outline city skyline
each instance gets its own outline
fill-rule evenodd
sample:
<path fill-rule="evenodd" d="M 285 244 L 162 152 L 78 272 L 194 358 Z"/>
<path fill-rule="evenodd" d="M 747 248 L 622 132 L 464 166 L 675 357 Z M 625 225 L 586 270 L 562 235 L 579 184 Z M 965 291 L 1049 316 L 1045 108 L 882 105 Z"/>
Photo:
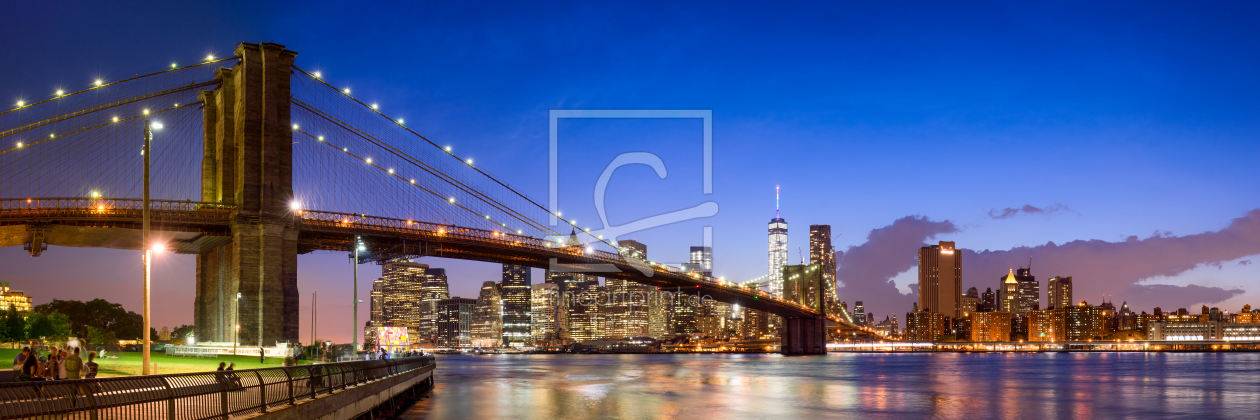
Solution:
<path fill-rule="evenodd" d="M 560 108 L 699 108 L 715 110 L 715 200 L 723 206 L 719 216 L 633 234 L 665 262 L 686 263 L 689 247 L 701 243 L 700 226 L 714 225 L 713 274 L 739 281 L 766 274 L 764 224 L 769 211 L 768 188 L 783 184 L 783 217 L 798 226 L 785 249 L 810 248 L 800 225 L 832 224 L 843 302 L 861 301 L 876 316 L 903 313 L 914 300 L 913 250 L 935 241 L 955 241 L 963 255 L 962 289 L 994 287 L 993 279 L 1032 256 L 1045 275 L 1074 276 L 1075 301 L 1113 295 L 1139 308 L 1214 306 L 1236 309 L 1254 298 L 1260 251 L 1260 207 L 1245 159 L 1257 155 L 1253 123 L 1243 117 L 1255 107 L 1242 101 L 1255 87 L 1232 70 L 1217 82 L 1202 76 L 1251 64 L 1250 58 L 1226 58 L 1229 47 L 1214 46 L 1211 60 L 1096 31 L 1087 34 L 1136 55 L 1136 62 L 1178 63 L 1175 72 L 1119 64 L 1103 56 L 1101 47 L 1074 54 L 1066 50 L 1081 34 L 1035 44 L 1035 36 L 1015 37 L 1043 55 L 1017 56 L 1013 65 L 1029 74 L 986 81 L 985 66 L 942 61 L 948 57 L 890 43 L 865 47 L 894 49 L 943 66 L 939 72 L 898 67 L 887 77 L 806 51 L 790 50 L 786 63 L 737 72 L 716 72 L 712 81 L 686 71 L 649 71 L 637 78 L 625 60 L 599 61 L 585 71 L 622 82 L 594 88 L 592 75 L 568 83 L 562 65 L 597 47 L 658 50 L 655 41 L 611 42 L 592 27 L 578 27 L 569 35 L 597 34 L 593 44 L 561 42 L 533 30 L 491 28 L 506 18 L 495 17 L 475 28 L 387 29 L 388 35 L 420 35 L 448 29 L 469 37 L 461 43 L 438 41 L 423 47 L 443 56 L 468 47 L 486 48 L 463 64 L 502 64 L 519 69 L 553 58 L 559 63 L 525 75 L 532 88 L 475 87 L 487 74 L 458 75 L 382 49 L 356 49 L 376 41 L 367 37 L 342 39 L 298 31 L 301 12 L 291 20 L 265 23 L 246 21 L 230 29 L 174 31 L 156 18 L 152 27 L 65 48 L 65 57 L 91 57 L 87 63 L 58 58 L 1 70 L 0 99 L 45 97 L 58 85 L 76 86 L 99 74 L 116 78 L 137 69 L 164 65 L 171 56 L 188 62 L 210 52 L 224 53 L 241 40 L 272 38 L 302 53 L 298 62 L 325 70 L 331 80 L 351 86 L 423 126 L 432 136 L 469 152 L 491 174 L 522 174 L 511 182 L 537 198 L 545 195 L 545 110 Z M 611 184 L 612 225 L 694 202 L 691 156 L 657 148 L 684 140 L 696 126 L 683 123 L 575 123 L 562 157 L 589 155 L 590 165 L 575 165 L 561 186 L 565 211 L 586 222 L 599 219 L 584 201 L 599 169 L 620 149 L 598 146 L 592 140 L 611 129 L 625 132 L 612 137 L 660 154 L 670 167 L 670 178 L 658 182 L 640 168 L 627 168 Z M 105 298 L 138 309 L 139 266 L 132 251 L 53 247 L 37 260 L 13 247 L 0 249 L 0 260 L 10 269 L 1 280 L 17 284 L 37 300 Z M 348 340 L 349 286 L 350 268 L 341 254 L 320 253 L 298 257 L 303 314 L 308 313 L 310 292 L 320 291 L 320 336 Z M 192 258 L 167 254 L 155 260 L 155 295 L 154 312 L 172 326 L 191 322 Z M 943 152 L 962 163 L 950 182 L 968 182 L 958 197 L 915 186 L 922 179 L 885 168 L 933 168 L 941 141 L 975 153 Z M 425 258 L 416 262 L 447 269 L 452 296 L 475 297 L 482 282 L 498 278 L 498 265 Z M 708 23 L 710 33 L 681 38 L 682 45 L 716 48 L 701 60 L 668 53 L 653 64 L 675 61 L 701 69 L 737 62 L 717 41 L 736 36 L 731 27 Z M 1072 173 L 1021 174 L 990 180 L 973 168 L 1018 161 L 1030 167 L 1054 168 L 1065 161 L 1074 163 Z M 763 138 L 788 138 L 774 143 L 782 159 L 798 161 L 783 167 L 756 166 Z M 182 33 L 115 56 L 98 55 L 106 44 L 123 45 L 164 32 Z M 1097 75 L 1075 84 L 1034 67 L 1045 62 L 1079 62 L 1084 71 L 1052 66 L 1070 76 Z M 1166 11 L 1152 10 L 1133 25 L 1145 32 L 1172 18 Z M 360 295 L 367 297 L 380 266 L 360 266 Z M 41 34 L 48 30 L 18 21 L 2 30 L 6 35 Z M 903 81 L 906 87 L 846 91 L 843 75 L 872 87 Z M 715 94 L 716 88 L 749 78 L 757 80 L 739 93 Z M 790 74 L 804 81 L 782 85 L 755 77 L 766 74 Z M 70 23 L 110 11 L 89 9 L 64 13 Z M 12 46 L 15 54 L 52 47 L 51 40 Z M 1193 81 L 1200 89 L 1155 88 L 1162 81 Z M 837 71 L 839 76 L 801 72 L 802 62 Z M 859 54 L 876 68 L 890 65 L 874 50 Z M 636 203 L 630 197 L 645 193 L 666 197 L 659 203 Z M 827 22 L 805 19 L 801 30 L 809 34 Z M 1059 29 L 1069 18 L 1051 12 L 1048 25 Z M 1007 47 L 1006 41 L 988 41 L 978 47 L 986 51 Z M 1049 99 L 1020 103 L 1011 97 L 1036 94 Z M 769 26 L 781 31 L 790 20 L 777 17 Z M 618 10 L 593 8 L 583 12 L 606 16 Z M 983 36 L 996 29 L 982 24 L 971 35 Z M 892 21 L 893 11 L 876 8 L 876 16 Z M 905 96 L 898 100 L 882 99 L 890 89 Z M 369 305 L 360 305 L 360 320 L 368 319 Z M 1109 71 L 1141 75 L 1120 80 Z M 853 111 L 874 102 L 878 111 Z M 310 336 L 304 319 L 300 337 Z M 771 33 L 772 42 L 791 39 Z M 928 21 L 924 32 L 942 24 Z"/>

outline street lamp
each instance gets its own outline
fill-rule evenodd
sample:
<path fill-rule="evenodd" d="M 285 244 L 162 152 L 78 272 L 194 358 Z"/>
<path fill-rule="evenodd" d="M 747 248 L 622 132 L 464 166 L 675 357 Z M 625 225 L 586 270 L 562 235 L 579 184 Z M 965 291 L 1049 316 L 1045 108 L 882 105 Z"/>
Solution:
<path fill-rule="evenodd" d="M 240 325 L 238 323 L 235 327 L 234 343 L 233 350 L 233 355 L 237 355 L 237 346 L 239 338 Z"/>

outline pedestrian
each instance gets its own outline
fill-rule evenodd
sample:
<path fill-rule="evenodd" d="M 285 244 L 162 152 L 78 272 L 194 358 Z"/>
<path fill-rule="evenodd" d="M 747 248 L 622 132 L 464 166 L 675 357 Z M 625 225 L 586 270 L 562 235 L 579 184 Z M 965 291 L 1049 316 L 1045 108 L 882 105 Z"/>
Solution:
<path fill-rule="evenodd" d="M 70 355 L 67 348 L 59 351 L 58 358 L 58 378 L 64 380 L 68 378 L 66 363 Z"/>
<path fill-rule="evenodd" d="M 260 346 L 260 364 L 265 364 L 265 357 L 264 348 Z"/>
<path fill-rule="evenodd" d="M 217 371 L 224 371 L 226 363 L 224 362 L 220 362 L 218 366 Z"/>
<path fill-rule="evenodd" d="M 93 361 L 96 357 L 96 352 L 89 352 L 88 357 L 88 361 L 84 364 L 85 370 L 85 379 L 93 379 L 97 377 L 98 371 L 98 364 Z"/>
<path fill-rule="evenodd" d="M 79 355 L 80 351 L 79 347 L 75 347 L 72 354 L 67 357 L 63 365 L 63 367 L 66 373 L 66 379 L 81 379 L 81 372 L 83 367 L 83 363 L 82 359 Z"/>

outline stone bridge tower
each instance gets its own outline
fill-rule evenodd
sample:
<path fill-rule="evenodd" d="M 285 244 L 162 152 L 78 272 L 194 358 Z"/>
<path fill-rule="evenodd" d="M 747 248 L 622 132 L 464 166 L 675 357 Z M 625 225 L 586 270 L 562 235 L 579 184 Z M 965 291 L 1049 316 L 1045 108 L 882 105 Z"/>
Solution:
<path fill-rule="evenodd" d="M 238 340 L 241 346 L 274 346 L 277 341 L 298 341 L 299 297 L 297 287 L 297 256 L 298 222 L 289 206 L 293 199 L 292 176 L 292 132 L 290 118 L 290 81 L 296 53 L 274 43 L 251 44 L 242 43 L 234 50 L 240 61 L 232 68 L 220 69 L 216 75 L 221 83 L 218 89 L 201 93 L 204 110 L 204 125 L 202 175 L 202 201 L 235 205 L 230 238 L 219 238 L 218 244 L 207 244 L 196 257 L 197 289 L 194 312 L 196 341 L 229 343 Z"/>

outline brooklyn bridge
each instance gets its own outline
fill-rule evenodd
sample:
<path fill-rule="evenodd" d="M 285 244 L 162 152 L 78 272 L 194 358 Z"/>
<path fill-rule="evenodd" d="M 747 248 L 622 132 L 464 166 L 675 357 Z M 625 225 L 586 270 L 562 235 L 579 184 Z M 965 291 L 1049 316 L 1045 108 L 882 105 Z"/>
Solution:
<path fill-rule="evenodd" d="M 803 302 L 782 299 L 752 288 L 649 261 L 610 238 L 595 235 L 479 168 L 472 160 L 420 134 L 425 122 L 395 119 L 355 97 L 350 90 L 327 83 L 321 74 L 294 66 L 297 53 L 275 43 L 241 43 L 230 57 L 207 57 L 199 63 L 175 64 L 119 81 L 100 81 L 79 91 L 59 91 L 51 98 L 18 104 L 0 113 L 0 162 L 7 175 L 0 185 L 0 236 L 0 246 L 21 246 L 36 258 L 51 245 L 139 250 L 146 248 L 142 233 L 145 188 L 153 189 L 148 203 L 154 243 L 176 252 L 196 255 L 195 335 L 199 341 L 233 341 L 236 325 L 244 347 L 299 340 L 297 255 L 319 251 L 351 251 L 363 243 L 358 264 L 430 256 L 538 267 L 600 267 L 597 275 L 698 294 L 780 316 L 783 354 L 824 353 L 828 331 L 869 335 L 821 295 Z M 150 156 L 142 156 L 146 129 L 152 134 Z M 147 182 L 142 159 L 153 162 Z"/>

